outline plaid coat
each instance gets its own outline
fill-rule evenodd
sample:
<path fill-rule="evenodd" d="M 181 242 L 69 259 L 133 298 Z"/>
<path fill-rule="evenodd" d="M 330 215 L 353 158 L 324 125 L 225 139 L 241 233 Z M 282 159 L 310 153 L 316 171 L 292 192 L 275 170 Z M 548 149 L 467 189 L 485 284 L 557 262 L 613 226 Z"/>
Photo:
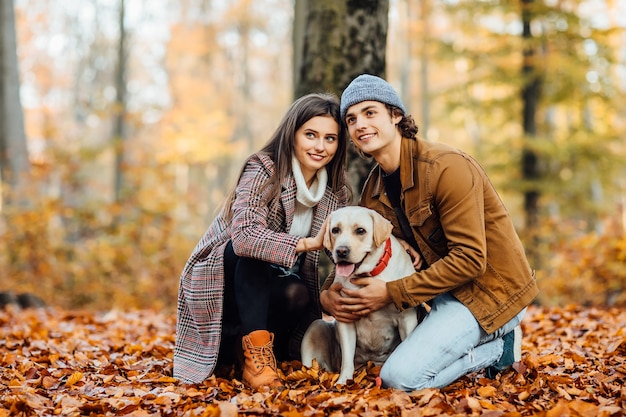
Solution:
<path fill-rule="evenodd" d="M 274 163 L 267 155 L 256 154 L 247 162 L 236 188 L 236 196 L 233 206 L 233 218 L 230 223 L 226 222 L 222 212 L 216 217 L 194 249 L 181 274 L 178 295 L 176 338 L 174 357 L 174 377 L 188 383 L 200 383 L 212 374 L 216 364 L 221 339 L 224 289 L 224 250 L 228 241 L 232 239 L 234 252 L 241 256 L 254 258 L 289 268 L 297 261 L 296 246 L 300 237 L 287 233 L 293 220 L 297 190 L 294 178 L 290 175 L 283 179 L 280 208 L 272 213 L 264 202 L 264 195 L 254 197 L 252 192 L 261 189 L 262 185 L 274 172 Z M 321 316 L 318 273 L 319 251 L 307 253 L 300 269 L 300 275 L 307 285 L 312 302 L 308 312 L 291 336 L 290 353 L 298 357 L 302 336 L 310 323 Z M 342 189 L 338 196 L 333 193 L 328 185 L 321 200 L 314 208 L 311 236 L 316 235 L 330 212 L 347 204 L 347 188 Z"/>

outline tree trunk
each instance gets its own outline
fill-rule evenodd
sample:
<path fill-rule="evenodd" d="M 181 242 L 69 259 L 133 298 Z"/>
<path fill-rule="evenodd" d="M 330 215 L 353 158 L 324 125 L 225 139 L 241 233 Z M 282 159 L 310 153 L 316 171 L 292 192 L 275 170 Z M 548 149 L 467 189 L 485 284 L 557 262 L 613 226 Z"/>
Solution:
<path fill-rule="evenodd" d="M 294 26 L 294 63 L 296 74 L 294 91 L 295 99 L 311 92 L 330 91 L 340 95 L 353 78 L 363 73 L 385 77 L 386 49 L 389 4 L 389 0 L 366 0 L 354 1 L 320 0 L 314 1 L 296 0 Z M 353 146 L 349 146 L 348 165 L 348 173 L 357 198 L 373 162 L 359 157 Z"/>
<path fill-rule="evenodd" d="M 114 112 L 114 127 L 113 138 L 115 157 L 115 165 L 114 169 L 115 175 L 114 193 L 116 202 L 121 201 L 125 184 L 124 173 L 126 158 L 125 152 L 126 130 L 126 124 L 125 120 L 127 107 L 126 98 L 127 46 L 127 35 L 124 22 L 125 18 L 125 0 L 120 0 L 119 9 L 119 22 L 118 60 L 115 79 L 116 91 L 116 100 Z"/>
<path fill-rule="evenodd" d="M 300 71 L 304 57 L 303 52 L 304 43 L 306 38 L 306 29 L 308 5 L 309 1 L 305 0 L 296 0 L 294 4 L 294 15 L 292 35 L 293 51 L 293 63 L 292 68 L 293 72 L 292 77 L 293 87 L 293 91 L 296 98 L 303 95 L 299 93 L 300 77 Z"/>
<path fill-rule="evenodd" d="M 523 40 L 524 44 L 522 73 L 524 78 L 524 84 L 522 88 L 523 112 L 523 129 L 525 141 L 529 141 L 537 136 L 536 119 L 537 108 L 541 92 L 541 79 L 536 65 L 538 52 L 534 42 L 531 30 L 533 0 L 522 0 L 522 6 Z M 526 231 L 531 243 L 528 247 L 528 257 L 536 264 L 540 263 L 539 254 L 535 253 L 533 248 L 539 244 L 536 240 L 539 215 L 538 201 L 540 195 L 534 183 L 540 178 L 538 155 L 531 146 L 525 144 L 522 150 L 522 173 L 524 181 L 531 186 L 524 193 L 524 208 L 526 219 L 525 223 Z"/>
<path fill-rule="evenodd" d="M 421 105 L 422 109 L 421 120 L 419 127 L 420 136 L 425 139 L 428 139 L 427 135 L 429 127 L 430 114 L 429 65 L 430 56 L 428 52 L 428 40 L 430 37 L 430 27 L 429 22 L 431 5 L 430 4 L 430 0 L 420 0 L 421 8 L 420 10 L 422 26 L 423 27 L 422 34 L 420 56 L 421 71 L 420 72 L 421 96 Z M 409 17 L 410 21 L 414 21 L 413 20 L 410 12 Z"/>
<path fill-rule="evenodd" d="M 0 5 L 0 180 L 10 186 L 10 192 L 3 192 L 1 197 L 3 204 L 25 204 L 27 200 L 25 189 L 28 185 L 27 177 L 30 172 L 30 168 L 22 110 L 19 93 L 19 80 L 14 7 L 13 0 L 1 0 Z"/>
<path fill-rule="evenodd" d="M 246 152 L 251 153 L 255 151 L 255 139 L 251 128 L 250 111 L 241 111 L 248 107 L 253 102 L 253 98 L 251 88 L 252 79 L 250 65 L 251 59 L 251 39 L 253 27 L 247 15 L 237 26 L 239 38 L 238 53 L 235 59 L 239 61 L 236 66 L 239 68 L 236 97 L 233 109 L 233 114 L 237 115 L 235 119 L 236 123 L 233 132 L 233 141 L 243 141 L 246 145 Z"/>

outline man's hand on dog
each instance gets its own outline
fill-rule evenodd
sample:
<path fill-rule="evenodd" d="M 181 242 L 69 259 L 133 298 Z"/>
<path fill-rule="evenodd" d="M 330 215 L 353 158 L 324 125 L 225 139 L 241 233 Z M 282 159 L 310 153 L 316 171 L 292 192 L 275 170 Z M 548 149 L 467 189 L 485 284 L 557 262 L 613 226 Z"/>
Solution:
<path fill-rule="evenodd" d="M 345 290 L 341 284 L 335 282 L 326 290 L 321 292 L 320 297 L 320 301 L 324 310 L 339 321 L 351 323 L 359 319 L 363 316 L 352 313 L 352 309 L 347 308 L 352 306 L 346 302 L 350 300 L 340 294 Z"/>
<path fill-rule="evenodd" d="M 332 315 L 339 321 L 346 322 L 353 322 L 371 313 L 384 307 L 392 301 L 387 290 L 385 282 L 374 278 L 364 277 L 362 278 L 352 278 L 351 282 L 361 288 L 355 289 L 344 288 L 340 283 L 333 283 L 329 289 L 321 293 L 320 300 L 325 311 Z"/>
<path fill-rule="evenodd" d="M 413 261 L 413 265 L 416 270 L 418 271 L 422 268 L 423 260 L 420 254 L 413 247 L 409 245 L 409 243 L 402 239 L 398 239 L 399 243 L 402 245 L 405 250 L 410 256 Z"/>

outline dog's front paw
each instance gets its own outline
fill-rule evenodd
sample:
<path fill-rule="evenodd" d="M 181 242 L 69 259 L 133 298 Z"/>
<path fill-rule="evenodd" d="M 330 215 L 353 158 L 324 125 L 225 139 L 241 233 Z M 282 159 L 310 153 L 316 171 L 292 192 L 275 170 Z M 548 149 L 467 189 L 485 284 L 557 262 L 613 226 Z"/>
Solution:
<path fill-rule="evenodd" d="M 347 381 L 347 379 L 341 379 L 341 378 L 336 381 L 335 385 L 345 385 Z"/>
<path fill-rule="evenodd" d="M 353 375 L 346 375 L 340 374 L 340 375 L 335 384 L 340 384 L 344 385 L 348 382 L 347 381 L 353 378 Z"/>

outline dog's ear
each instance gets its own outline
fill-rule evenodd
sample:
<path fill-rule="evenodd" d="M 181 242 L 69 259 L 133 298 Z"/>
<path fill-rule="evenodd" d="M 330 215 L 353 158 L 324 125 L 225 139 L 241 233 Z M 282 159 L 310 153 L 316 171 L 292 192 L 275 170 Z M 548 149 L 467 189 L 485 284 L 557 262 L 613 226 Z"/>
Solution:
<path fill-rule="evenodd" d="M 390 237 L 393 227 L 392 223 L 377 212 L 370 209 L 370 215 L 372 218 L 374 227 L 373 236 L 374 243 L 376 247 L 380 246 Z"/>
<path fill-rule="evenodd" d="M 327 249 L 332 249 L 332 244 L 331 223 L 331 219 L 332 213 L 327 216 L 327 217 L 325 221 L 325 230 L 323 242 L 323 246 Z"/>

